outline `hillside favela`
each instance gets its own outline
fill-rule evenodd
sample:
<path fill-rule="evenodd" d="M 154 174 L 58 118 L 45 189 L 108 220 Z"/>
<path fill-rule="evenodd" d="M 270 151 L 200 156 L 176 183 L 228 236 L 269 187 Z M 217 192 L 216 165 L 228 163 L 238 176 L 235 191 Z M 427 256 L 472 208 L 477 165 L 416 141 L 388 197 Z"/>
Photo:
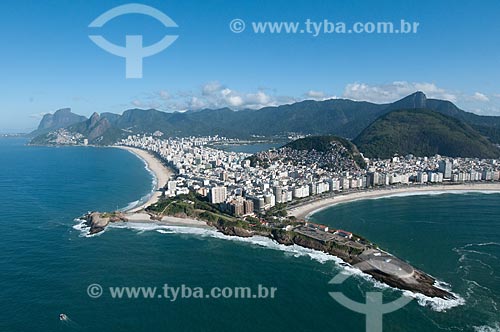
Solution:
<path fill-rule="evenodd" d="M 482 3 L 446 1 L 402 2 L 335 1 L 242 3 L 190 1 L 183 3 L 152 1 L 146 3 L 57 1 L 53 3 L 6 2 L 9 14 L 1 24 L 13 28 L 3 60 L 6 105 L 0 129 L 0 195 L 5 203 L 0 221 L 2 277 L 0 281 L 0 331 L 321 331 L 500 331 L 500 91 L 498 87 L 500 47 L 490 42 L 499 28 L 495 15 L 500 8 L 494 0 Z M 21 8 L 32 18 L 19 24 Z M 453 22 L 468 22 L 448 31 Z"/>

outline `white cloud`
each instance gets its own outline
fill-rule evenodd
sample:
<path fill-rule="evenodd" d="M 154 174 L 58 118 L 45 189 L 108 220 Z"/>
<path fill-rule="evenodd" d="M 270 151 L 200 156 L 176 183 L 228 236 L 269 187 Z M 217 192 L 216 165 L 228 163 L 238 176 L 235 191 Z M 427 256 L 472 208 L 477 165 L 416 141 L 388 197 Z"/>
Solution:
<path fill-rule="evenodd" d="M 220 92 L 224 101 L 230 106 L 235 107 L 237 108 L 242 106 L 244 103 L 242 96 L 239 95 L 231 90 L 227 88 L 226 88 L 221 91 Z M 215 97 L 218 98 L 217 94 Z"/>
<path fill-rule="evenodd" d="M 389 103 L 400 99 L 417 91 L 421 91 L 425 93 L 428 98 L 432 98 L 446 100 L 453 102 L 460 108 L 466 111 L 484 115 L 500 115 L 500 108 L 497 104 L 492 102 L 488 96 L 480 92 L 476 92 L 472 95 L 458 91 L 453 91 L 440 87 L 433 83 L 421 82 L 396 81 L 388 84 L 376 84 L 372 85 L 364 83 L 353 83 L 347 84 L 344 90 L 343 97 L 356 100 L 369 101 L 377 103 Z M 492 96 L 500 98 L 500 93 Z"/>
<path fill-rule="evenodd" d="M 247 95 L 247 99 L 249 103 L 266 105 L 274 102 L 271 97 L 262 91 L 258 91 L 257 93 L 252 94 L 252 93 Z"/>
<path fill-rule="evenodd" d="M 343 97 L 356 100 L 368 101 L 378 103 L 387 103 L 396 101 L 417 91 L 422 91 L 430 98 L 434 98 L 448 100 L 454 102 L 457 100 L 457 95 L 442 88 L 438 87 L 433 83 L 423 82 L 394 81 L 394 82 L 387 84 L 371 85 L 364 83 L 351 83 L 346 86 L 343 93 Z"/>
<path fill-rule="evenodd" d="M 321 99 L 325 97 L 325 93 L 322 91 L 309 90 L 305 95 L 306 95 L 306 97 L 313 99 Z"/>
<path fill-rule="evenodd" d="M 131 102 L 133 106 L 140 107 L 146 106 L 145 105 L 145 104 L 139 100 L 135 99 L 137 100 L 134 100 Z"/>
<path fill-rule="evenodd" d="M 222 86 L 218 81 L 211 81 L 213 82 L 206 83 L 202 88 L 202 94 L 205 95 L 211 95 L 216 92 L 224 88 Z"/>
<path fill-rule="evenodd" d="M 189 103 L 190 107 L 190 109 L 200 109 L 205 108 L 208 106 L 202 101 L 204 100 L 200 100 L 200 98 L 193 96 L 190 101 Z M 186 108 L 184 107 L 180 110 L 185 110 Z"/>
<path fill-rule="evenodd" d="M 161 90 L 153 93 L 144 94 L 140 97 L 134 97 L 130 103 L 135 107 L 146 108 L 154 108 L 166 111 L 175 111 L 198 110 L 206 108 L 214 109 L 228 107 L 235 110 L 250 109 L 257 109 L 269 106 L 274 106 L 292 103 L 307 99 L 320 100 L 339 98 L 333 94 L 319 90 L 309 90 L 297 97 L 292 97 L 278 94 L 275 89 L 259 88 L 253 91 L 238 91 L 217 81 L 211 81 L 194 90 L 172 92 L 172 91 Z M 448 100 L 454 103 L 463 110 L 470 111 L 480 114 L 500 115 L 500 107 L 484 94 L 476 91 L 473 95 L 457 91 L 453 91 L 440 87 L 433 83 L 420 82 L 395 81 L 387 84 L 370 84 L 357 82 L 346 85 L 341 97 L 355 100 L 368 101 L 379 103 L 391 103 L 407 96 L 417 91 L 422 91 L 430 98 Z M 500 98 L 500 94 L 492 95 L 492 97 Z"/>
<path fill-rule="evenodd" d="M 268 106 L 274 106 L 296 101 L 296 99 L 284 96 L 279 96 L 274 93 L 270 93 L 268 89 L 261 88 L 253 92 L 241 92 L 230 88 L 217 81 L 212 81 L 203 85 L 196 91 L 181 91 L 174 93 L 168 92 L 164 90 L 154 93 L 145 95 L 141 98 L 136 98 L 130 102 L 134 107 L 142 107 L 157 108 L 168 111 L 174 111 L 197 110 L 205 108 L 219 108 L 228 107 L 232 109 L 239 110 L 248 108 L 252 109 L 256 109 Z"/>
<path fill-rule="evenodd" d="M 479 92 L 475 92 L 471 99 L 473 99 L 477 101 L 485 102 L 489 102 L 489 98 L 484 94 Z"/>
<path fill-rule="evenodd" d="M 160 98 L 164 100 L 167 100 L 171 98 L 171 96 L 169 92 L 165 90 L 160 90 L 158 94 L 159 94 Z"/>
<path fill-rule="evenodd" d="M 500 116 L 500 107 L 494 105 L 488 104 L 490 105 L 482 105 L 481 107 L 473 108 L 468 109 L 468 111 L 481 115 L 487 115 Z"/>
<path fill-rule="evenodd" d="M 328 94 L 323 91 L 320 91 L 310 90 L 304 94 L 302 99 L 298 99 L 295 101 L 297 101 L 305 99 L 310 100 L 323 101 L 331 99 L 336 99 L 340 98 L 336 95 L 332 94 Z"/>

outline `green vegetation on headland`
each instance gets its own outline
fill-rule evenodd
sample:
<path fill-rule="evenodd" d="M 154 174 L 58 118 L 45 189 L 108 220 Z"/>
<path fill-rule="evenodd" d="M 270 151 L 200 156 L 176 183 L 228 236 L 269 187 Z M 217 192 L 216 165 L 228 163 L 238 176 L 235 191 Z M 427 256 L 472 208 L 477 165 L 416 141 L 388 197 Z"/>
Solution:
<path fill-rule="evenodd" d="M 251 229 L 253 231 L 264 229 L 260 219 L 255 217 L 247 216 L 243 218 L 239 218 L 226 213 L 222 212 L 219 205 L 209 203 L 204 196 L 191 192 L 188 194 L 169 198 L 163 197 L 156 203 L 146 208 L 146 212 L 152 215 L 153 219 L 160 219 L 164 216 L 171 216 L 185 218 L 191 218 L 205 221 L 206 223 L 219 229 L 230 229 L 235 230 L 241 236 L 245 236 L 246 232 Z"/>
<path fill-rule="evenodd" d="M 237 217 L 225 214 L 218 204 L 211 204 L 203 197 L 191 191 L 188 195 L 180 195 L 174 198 L 163 198 L 157 203 L 152 205 L 145 210 L 158 220 L 165 216 L 187 217 L 202 220 L 225 235 L 243 237 L 262 236 L 267 237 L 282 245 L 296 245 L 333 255 L 350 264 L 364 264 L 365 268 L 364 272 L 392 286 L 419 292 L 428 296 L 446 298 L 453 298 L 452 294 L 434 286 L 435 279 L 415 269 L 397 258 L 379 250 L 377 246 L 367 240 L 348 232 L 331 230 L 325 226 L 285 217 L 286 213 L 286 204 L 280 204 L 258 216 Z M 392 265 L 399 265 L 406 270 L 412 271 L 409 276 L 404 278 L 386 273 L 380 262 L 388 259 Z M 374 259 L 378 261 L 376 269 L 370 263 Z"/>
<path fill-rule="evenodd" d="M 288 213 L 287 212 L 287 205 L 283 203 L 277 203 L 277 204 L 269 209 L 265 212 L 265 216 L 269 218 L 270 217 L 286 217 Z"/>
<path fill-rule="evenodd" d="M 391 286 L 418 292 L 431 297 L 454 298 L 452 294 L 434 286 L 435 279 L 391 255 L 379 249 L 376 245 L 357 235 L 341 230 L 333 230 L 326 226 L 304 221 L 299 221 L 292 217 L 286 217 L 286 204 L 279 204 L 265 212 L 254 215 L 239 217 L 226 214 L 224 206 L 220 204 L 210 204 L 206 198 L 192 191 L 187 194 L 169 198 L 163 197 L 156 203 L 146 208 L 146 212 L 150 215 L 151 219 L 160 221 L 165 217 L 170 216 L 202 220 L 225 235 L 243 237 L 262 236 L 284 245 L 295 245 L 323 252 L 340 258 L 346 263 L 358 266 L 362 271 Z M 103 231 L 108 224 L 114 222 L 127 222 L 127 215 L 119 212 L 106 213 L 92 212 L 82 217 L 90 228 L 89 233 L 93 234 Z M 401 272 L 392 273 L 395 264 L 400 267 Z"/>
<path fill-rule="evenodd" d="M 378 119 L 367 128 L 353 141 L 366 157 L 387 159 L 396 154 L 403 155 L 412 154 L 419 157 L 432 156 L 437 154 L 452 157 L 498 158 L 500 154 L 500 149 L 468 125 L 457 119 L 430 110 L 415 109 L 411 110 L 400 110 L 391 112 Z"/>
<path fill-rule="evenodd" d="M 228 214 L 221 212 L 218 206 L 209 203 L 207 199 L 204 197 L 191 191 L 189 194 L 184 194 L 173 197 L 163 197 L 156 203 L 146 208 L 146 212 L 147 212 L 159 218 L 163 216 L 172 216 L 184 218 L 194 218 L 210 222 L 215 222 L 220 219 L 228 221 L 235 221 L 236 218 Z"/>
<path fill-rule="evenodd" d="M 128 220 L 124 213 L 117 211 L 113 212 L 107 212 L 103 213 L 97 212 L 90 212 L 79 218 L 84 220 L 89 228 L 89 235 L 95 234 L 101 232 L 111 223 L 126 222 Z"/>

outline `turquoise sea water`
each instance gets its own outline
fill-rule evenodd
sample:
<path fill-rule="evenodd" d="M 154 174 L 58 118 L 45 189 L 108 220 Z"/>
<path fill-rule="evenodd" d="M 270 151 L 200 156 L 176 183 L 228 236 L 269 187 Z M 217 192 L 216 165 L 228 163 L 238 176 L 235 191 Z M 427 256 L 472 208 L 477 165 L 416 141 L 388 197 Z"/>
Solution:
<path fill-rule="evenodd" d="M 211 231 L 154 227 L 148 225 L 109 229 L 101 235 L 88 238 L 75 228 L 74 218 L 89 210 L 110 210 L 126 206 L 151 191 L 151 179 L 142 162 L 129 153 L 118 149 L 26 147 L 20 139 L 0 139 L 0 195 L 2 203 L 0 218 L 0 331 L 324 331 L 364 331 L 364 317 L 339 305 L 327 293 L 340 290 L 347 296 L 362 301 L 364 292 L 380 290 L 388 301 L 402 295 L 398 290 L 379 288 L 361 276 L 353 276 L 340 286 L 329 285 L 328 281 L 343 270 L 331 257 L 299 248 L 282 248 L 265 239 L 244 240 L 227 238 Z M 460 195 L 412 196 L 354 202 L 322 211 L 313 216 L 315 220 L 357 232 L 450 285 L 451 289 L 465 300 L 465 304 L 439 311 L 453 304 L 413 301 L 402 309 L 384 317 L 384 331 L 491 331 L 499 329 L 498 305 L 500 301 L 500 194 L 474 194 Z M 275 299 L 179 299 L 174 302 L 163 299 L 112 299 L 106 292 L 96 300 L 87 295 L 88 284 L 99 283 L 105 289 L 112 286 L 179 286 L 202 287 L 265 286 L 278 288 Z M 58 313 L 66 313 L 71 321 L 59 322 Z"/>

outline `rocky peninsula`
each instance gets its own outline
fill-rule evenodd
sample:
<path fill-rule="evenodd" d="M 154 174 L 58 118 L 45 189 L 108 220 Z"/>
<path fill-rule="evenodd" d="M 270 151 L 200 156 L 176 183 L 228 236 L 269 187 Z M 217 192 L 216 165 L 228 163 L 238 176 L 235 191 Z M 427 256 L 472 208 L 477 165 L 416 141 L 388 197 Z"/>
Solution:
<path fill-rule="evenodd" d="M 325 226 L 306 222 L 295 226 L 288 226 L 284 228 L 275 228 L 252 230 L 223 222 L 210 223 L 225 235 L 243 237 L 264 236 L 284 245 L 295 245 L 323 252 L 340 258 L 345 262 L 354 266 L 375 279 L 393 287 L 422 294 L 429 297 L 436 297 L 448 300 L 456 298 L 453 294 L 436 286 L 436 279 L 377 247 L 373 244 L 364 239 L 345 231 L 331 231 Z"/>
<path fill-rule="evenodd" d="M 295 245 L 329 254 L 338 257 L 348 264 L 371 276 L 376 280 L 396 288 L 422 294 L 429 297 L 435 297 L 448 300 L 457 298 L 450 292 L 436 286 L 436 279 L 422 271 L 418 270 L 402 260 L 381 249 L 371 242 L 358 235 L 342 230 L 331 229 L 327 226 L 293 218 L 286 219 L 264 220 L 256 218 L 244 220 L 232 217 L 222 213 L 196 195 L 192 194 L 170 199 L 165 198 L 141 211 L 117 212 L 109 213 L 91 212 L 81 217 L 89 228 L 89 235 L 96 234 L 103 231 L 109 224 L 123 222 L 151 222 L 169 225 L 185 225 L 191 227 L 211 227 L 224 234 L 230 236 L 247 237 L 260 236 L 269 238 L 278 243 L 286 246 Z"/>
<path fill-rule="evenodd" d="M 88 235 L 93 235 L 101 232 L 111 223 L 123 222 L 127 222 L 128 220 L 124 213 L 118 212 L 106 213 L 102 213 L 94 211 L 95 212 L 89 212 L 79 218 L 79 219 L 84 221 L 85 225 L 89 228 Z"/>

